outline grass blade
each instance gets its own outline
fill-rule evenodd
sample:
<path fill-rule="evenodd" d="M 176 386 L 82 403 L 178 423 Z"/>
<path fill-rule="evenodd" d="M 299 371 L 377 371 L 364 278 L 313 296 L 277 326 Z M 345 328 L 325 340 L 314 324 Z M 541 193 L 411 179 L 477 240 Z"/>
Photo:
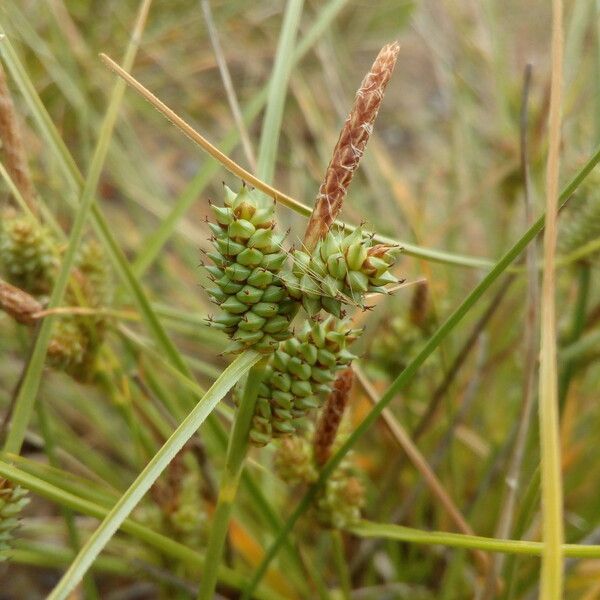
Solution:
<path fill-rule="evenodd" d="M 119 527 L 174 457 L 197 430 L 218 403 L 231 388 L 261 357 L 258 353 L 248 351 L 237 358 L 215 382 L 186 418 L 152 459 L 111 510 L 98 528 L 86 542 L 69 568 L 49 596 L 47 600 L 57 600 L 66 598 L 78 583 Z"/>
<path fill-rule="evenodd" d="M 348 530 L 359 537 L 382 538 L 419 544 L 436 545 L 458 548 L 476 549 L 487 552 L 494 552 L 510 554 L 520 554 L 534 556 L 541 556 L 544 543 L 532 541 L 510 540 L 435 531 L 425 531 L 397 525 L 382 524 L 363 521 Z M 596 556 L 600 553 L 600 546 L 588 545 L 566 544 L 562 547 L 566 556 L 580 558 Z"/>
<path fill-rule="evenodd" d="M 50 300 L 48 308 L 52 309 L 60 305 L 68 284 L 70 274 L 83 233 L 84 227 L 92 206 L 96 189 L 104 164 L 119 108 L 125 89 L 123 81 L 117 81 L 112 93 L 88 175 L 81 194 L 81 198 L 70 233 L 69 240 Z M 4 449 L 9 452 L 19 453 L 32 412 L 39 387 L 48 347 L 52 334 L 53 318 L 49 317 L 42 322 L 35 344 L 20 387 L 16 396 L 14 413 Z M 135 58 L 150 6 L 152 0 L 142 0 L 130 42 L 125 54 L 124 63 L 130 69 Z"/>
<path fill-rule="evenodd" d="M 0 475 L 38 495 L 58 505 L 88 516 L 101 519 L 106 517 L 111 509 L 73 493 L 64 490 L 41 478 L 26 472 L 0 459 Z M 120 526 L 121 530 L 162 553 L 163 555 L 179 561 L 184 564 L 197 568 L 201 568 L 205 556 L 180 543 L 150 529 L 130 519 L 125 519 Z M 242 590 L 246 582 L 237 572 L 221 564 L 218 573 L 219 581 L 226 585 Z M 270 600 L 282 599 L 274 593 L 260 590 L 255 597 Z M 6 460 L 12 461 L 13 455 L 5 455 Z"/>
<path fill-rule="evenodd" d="M 542 503 L 542 525 L 544 545 L 540 581 L 540 598 L 544 600 L 560 600 L 563 592 L 563 558 L 562 545 L 564 537 L 563 512 L 563 500 L 559 422 L 557 359 L 557 342 L 555 292 L 556 267 L 555 262 L 557 235 L 559 160 L 561 135 L 563 39 L 562 24 L 562 0 L 554 0 L 552 4 L 553 23 L 552 28 L 552 66 L 549 123 L 549 146 L 546 177 L 546 226 L 544 234 L 544 264 L 540 311 L 541 336 L 540 347 L 539 404 Z"/>

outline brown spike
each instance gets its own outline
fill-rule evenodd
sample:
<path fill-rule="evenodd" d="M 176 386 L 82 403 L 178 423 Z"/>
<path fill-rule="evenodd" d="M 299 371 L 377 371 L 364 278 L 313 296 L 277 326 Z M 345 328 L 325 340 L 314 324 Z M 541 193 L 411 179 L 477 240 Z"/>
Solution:
<path fill-rule="evenodd" d="M 314 457 L 317 465 L 321 466 L 325 464 L 330 456 L 332 447 L 348 401 L 354 377 L 352 368 L 348 367 L 340 373 L 334 383 L 333 388 L 321 413 L 317 426 L 314 438 Z"/>
<path fill-rule="evenodd" d="M 344 124 L 316 200 L 315 205 L 304 236 L 304 244 L 310 252 L 316 244 L 327 232 L 335 220 L 342 206 L 345 195 L 362 156 L 370 135 L 382 101 L 386 87 L 390 79 L 396 62 L 400 46 L 396 41 L 383 47 L 365 78 L 356 94 L 353 107 Z"/>
<path fill-rule="evenodd" d="M 417 283 L 412 296 L 409 315 L 411 322 L 418 327 L 423 327 L 426 321 L 429 308 L 429 301 L 428 284 L 427 280 L 422 280 Z"/>
<path fill-rule="evenodd" d="M 19 126 L 15 109 L 8 86 L 5 73 L 0 62 L 0 140 L 2 144 L 2 151 L 4 155 L 6 168 L 15 185 L 33 213 L 37 214 L 34 189 L 31 181 L 21 133 Z"/>
<path fill-rule="evenodd" d="M 43 309 L 42 305 L 32 296 L 20 289 L 0 279 L 0 308 L 20 323 L 29 325 L 34 323 L 36 319 L 35 315 Z"/>

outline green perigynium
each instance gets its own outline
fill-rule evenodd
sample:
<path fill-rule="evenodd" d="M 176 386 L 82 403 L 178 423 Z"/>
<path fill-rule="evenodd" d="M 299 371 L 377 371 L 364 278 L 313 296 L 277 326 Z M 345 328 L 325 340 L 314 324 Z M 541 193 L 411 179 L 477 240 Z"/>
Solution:
<path fill-rule="evenodd" d="M 364 487 L 360 480 L 352 473 L 352 469 L 348 461 L 343 461 L 328 479 L 315 502 L 314 509 L 315 516 L 322 526 L 337 529 L 344 529 L 360 520 L 361 510 L 365 503 L 365 492 Z"/>
<path fill-rule="evenodd" d="M 340 321 L 334 317 L 330 316 L 321 322 L 315 321 L 305 322 L 300 332 L 295 336 L 282 343 L 270 359 L 266 375 L 260 387 L 250 438 L 255 445 L 265 445 L 274 437 L 290 435 L 296 431 L 299 422 L 310 410 L 319 408 L 331 390 L 337 372 L 349 364 L 355 357 L 347 348 L 356 339 L 361 331 L 353 328 L 351 322 L 347 320 Z"/>
<path fill-rule="evenodd" d="M 316 315 L 321 309 L 340 318 L 342 314 L 342 305 L 347 304 L 364 308 L 366 293 L 388 293 L 386 285 L 399 283 L 397 279 L 389 272 L 399 252 L 399 248 L 386 244 L 374 244 L 372 237 L 359 228 L 353 232 L 347 235 L 341 230 L 331 229 L 323 239 L 319 241 L 311 255 L 302 250 L 292 251 L 293 265 L 292 271 L 285 274 L 285 282 L 290 296 L 300 301 L 309 315 Z"/>
<path fill-rule="evenodd" d="M 10 550 L 10 543 L 15 529 L 19 523 L 19 516 L 24 507 L 29 501 L 26 490 L 13 484 L 4 478 L 0 478 L 0 561 L 6 560 L 6 553 Z"/>
<path fill-rule="evenodd" d="M 102 314 L 71 314 L 58 316 L 48 351 L 48 360 L 53 367 L 64 371 L 79 381 L 89 381 L 96 372 L 96 360 L 105 337 L 108 324 L 106 316 Z M 112 276 L 103 249 L 96 240 L 90 239 L 83 243 L 77 257 L 71 283 L 65 296 L 65 301 L 69 306 L 82 307 L 96 310 L 104 308 L 111 304 L 113 288 Z"/>
<path fill-rule="evenodd" d="M 350 455 L 337 467 L 325 485 L 320 491 L 312 507 L 312 514 L 322 527 L 344 529 L 360 520 L 361 510 L 365 503 L 365 490 L 363 484 L 354 472 Z M 282 480 L 291 485 L 311 485 L 318 478 L 318 471 L 315 464 L 312 444 L 306 435 L 283 438 L 278 445 L 274 457 L 274 463 L 275 471 Z"/>
<path fill-rule="evenodd" d="M 18 215 L 9 210 L 1 214 L 0 225 L 0 269 L 8 282 L 36 297 L 44 296 L 50 293 L 59 265 L 59 253 L 57 241 L 50 231 L 27 215 Z"/>
<path fill-rule="evenodd" d="M 287 255 L 282 248 L 283 236 L 274 232 L 275 223 L 273 203 L 265 201 L 257 194 L 244 187 L 236 194 L 226 187 L 225 207 L 210 205 L 217 223 L 209 223 L 213 236 L 214 252 L 206 253 L 214 264 L 205 267 L 213 283 L 207 290 L 212 300 L 224 311 L 221 315 L 209 319 L 209 324 L 226 332 L 233 342 L 226 351 L 237 352 L 250 348 L 265 353 L 273 352 L 281 341 L 290 337 L 289 322 L 296 309 L 296 303 L 290 299 L 280 277 Z"/>
<path fill-rule="evenodd" d="M 294 435 L 282 439 L 274 456 L 274 469 L 278 476 L 284 481 L 292 485 L 305 483 L 311 483 L 315 481 L 318 474 L 313 459 L 313 452 L 312 445 L 305 435 Z"/>

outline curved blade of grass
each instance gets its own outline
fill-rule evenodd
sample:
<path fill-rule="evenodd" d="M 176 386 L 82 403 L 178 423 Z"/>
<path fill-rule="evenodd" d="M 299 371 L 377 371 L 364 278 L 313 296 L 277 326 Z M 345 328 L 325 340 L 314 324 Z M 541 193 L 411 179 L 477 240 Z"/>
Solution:
<path fill-rule="evenodd" d="M 121 67 L 105 54 L 100 54 L 101 58 L 108 68 L 121 77 L 136 91 L 183 133 L 187 137 L 225 167 L 230 172 L 256 188 L 282 205 L 287 207 L 304 216 L 310 216 L 313 209 L 282 192 L 246 170 L 213 145 L 175 112 L 159 99 L 128 72 Z M 479 268 L 492 266 L 492 262 L 485 259 L 475 258 L 437 250 L 432 250 L 375 234 L 374 239 L 381 243 L 391 243 L 401 246 L 406 254 L 426 260 L 452 265 Z M 348 231 L 353 231 L 356 226 L 336 221 L 337 225 Z"/>
<path fill-rule="evenodd" d="M 149 236 L 134 262 L 133 270 L 140 277 L 154 261 L 164 245 L 174 232 L 177 223 L 196 200 L 203 190 L 220 167 L 220 163 L 216 161 L 208 161 L 199 171 L 176 201 L 172 210 L 161 222 L 154 233 Z M 335 18 L 348 2 L 348 0 L 331 0 L 320 12 L 314 22 L 302 37 L 294 51 L 292 58 L 292 68 L 304 57 L 316 42 L 325 32 Z M 251 123 L 260 112 L 267 101 L 268 87 L 264 86 L 249 102 L 247 108 L 244 112 L 244 122 Z M 220 145 L 222 152 L 227 155 L 233 150 L 239 139 L 239 130 L 233 129 L 225 137 Z"/>
<path fill-rule="evenodd" d="M 436 531 L 425 531 L 397 525 L 375 523 L 367 521 L 362 521 L 346 530 L 360 537 L 380 538 L 427 545 L 438 545 L 457 548 L 477 549 L 482 551 L 535 556 L 541 556 L 543 548 L 542 542 L 489 538 L 480 536 Z M 565 556 L 580 558 L 588 558 L 600 556 L 600 545 L 563 544 Z"/>
<path fill-rule="evenodd" d="M 86 542 L 69 568 L 47 598 L 51 600 L 65 599 L 78 583 L 113 535 L 174 457 L 197 430 L 217 404 L 238 380 L 255 364 L 260 360 L 261 354 L 248 350 L 228 366 L 190 413 L 143 470 L 111 510 L 98 528 Z"/>
<path fill-rule="evenodd" d="M 47 307 L 51 309 L 60 305 L 68 284 L 70 274 L 83 233 L 84 227 L 92 206 L 96 189 L 101 173 L 125 88 L 123 81 L 117 81 L 111 94 L 110 101 L 91 163 L 89 173 L 82 190 L 81 198 L 70 233 L 68 243 L 56 281 Z M 4 450 L 15 453 L 19 453 L 32 412 L 39 387 L 47 351 L 51 338 L 54 318 L 45 318 L 42 323 L 20 387 L 16 396 L 14 411 Z M 129 69 L 133 65 L 152 0 L 142 0 L 128 47 L 123 62 Z"/>
<path fill-rule="evenodd" d="M 411 382 L 421 366 L 458 324 L 476 303 L 498 278 L 514 261 L 544 227 L 545 215 L 542 215 L 504 255 L 432 336 L 422 349 L 393 382 L 361 423 L 346 440 L 323 468 L 317 480 L 308 490 L 298 504 L 256 570 L 251 584 L 244 593 L 243 599 L 248 599 L 255 588 L 262 578 L 268 566 L 286 537 L 302 514 L 307 510 L 328 478 L 344 457 L 361 437 L 378 419 L 383 410 L 406 385 Z M 600 147 L 562 192 L 558 202 L 565 202 L 573 193 L 600 160 Z"/>
<path fill-rule="evenodd" d="M 103 520 L 108 514 L 111 509 L 64 490 L 41 478 L 26 472 L 0 459 L 0 476 L 27 489 L 31 492 L 56 504 L 82 514 Z M 158 550 L 162 554 L 194 568 L 201 568 L 204 560 L 204 555 L 168 537 L 154 531 L 128 518 L 123 521 L 120 527 L 122 531 Z M 218 574 L 219 579 L 224 584 L 242 590 L 248 582 L 237 573 L 239 572 L 220 564 Z M 260 590 L 255 597 L 270 600 L 282 599 L 278 594 L 264 590 Z M 12 460 L 13 455 L 6 455 L 7 460 Z"/>

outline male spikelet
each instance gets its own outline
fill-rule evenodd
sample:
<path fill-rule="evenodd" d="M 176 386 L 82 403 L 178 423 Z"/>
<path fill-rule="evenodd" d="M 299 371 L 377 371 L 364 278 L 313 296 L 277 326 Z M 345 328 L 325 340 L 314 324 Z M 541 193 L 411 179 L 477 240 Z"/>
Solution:
<path fill-rule="evenodd" d="M 237 352 L 250 348 L 265 353 L 271 353 L 276 349 L 279 342 L 290 337 L 289 326 L 290 316 L 295 312 L 295 302 L 291 301 L 280 280 L 280 273 L 286 260 L 286 254 L 281 247 L 283 236 L 274 232 L 275 223 L 273 202 L 266 204 L 257 194 L 244 186 L 237 195 L 225 186 L 225 207 L 210 205 L 217 223 L 208 223 L 213 233 L 212 241 L 216 252 L 206 253 L 214 264 L 205 267 L 213 283 L 207 290 L 213 302 L 219 305 L 223 312 L 220 316 L 209 319 L 209 324 L 226 332 L 233 341 L 226 351 Z"/>
<path fill-rule="evenodd" d="M 327 168 L 324 180 L 320 187 L 313 211 L 305 233 L 303 245 L 310 253 L 319 240 L 325 237 L 338 215 L 352 178 L 359 165 L 371 133 L 388 84 L 392 75 L 400 47 L 396 41 L 383 47 L 376 58 L 370 70 L 364 78 L 356 94 L 354 104 L 345 122 L 333 152 L 331 160 Z"/>

